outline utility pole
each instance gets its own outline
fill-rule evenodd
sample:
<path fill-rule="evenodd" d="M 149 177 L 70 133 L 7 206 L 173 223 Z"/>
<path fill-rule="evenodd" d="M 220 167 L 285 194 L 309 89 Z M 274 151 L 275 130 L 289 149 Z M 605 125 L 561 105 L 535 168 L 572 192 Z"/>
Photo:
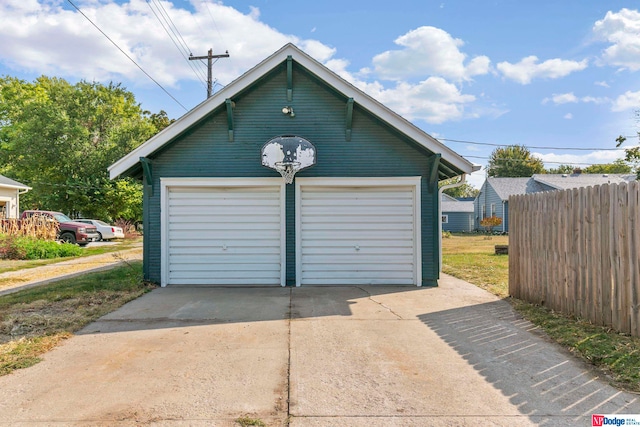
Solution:
<path fill-rule="evenodd" d="M 230 56 L 227 50 L 224 54 L 218 54 L 214 55 L 212 49 L 209 49 L 207 56 L 194 56 L 190 53 L 189 60 L 197 60 L 208 59 L 208 67 L 207 90 L 207 98 L 211 97 L 212 93 L 212 67 L 214 58 L 226 58 Z"/>

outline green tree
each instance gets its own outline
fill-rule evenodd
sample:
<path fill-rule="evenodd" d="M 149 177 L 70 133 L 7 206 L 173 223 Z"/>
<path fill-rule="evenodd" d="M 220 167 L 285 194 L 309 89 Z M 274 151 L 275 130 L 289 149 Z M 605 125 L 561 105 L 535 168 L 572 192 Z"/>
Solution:
<path fill-rule="evenodd" d="M 548 175 L 549 174 L 570 174 L 574 172 L 575 167 L 571 165 L 562 164 L 555 168 L 551 168 L 547 170 Z"/>
<path fill-rule="evenodd" d="M 627 174 L 632 172 L 632 166 L 622 159 L 616 159 L 613 163 L 605 164 L 598 164 L 589 166 L 583 169 L 581 173 L 594 174 Z"/>
<path fill-rule="evenodd" d="M 448 195 L 455 198 L 471 197 L 475 197 L 479 194 L 479 190 L 475 188 L 471 185 L 465 182 L 461 185 L 457 187 L 446 189 L 443 192 Z M 453 184 L 459 182 L 460 178 L 457 177 L 444 180 L 439 182 L 439 187 L 446 185 Z"/>
<path fill-rule="evenodd" d="M 109 165 L 141 144 L 171 122 L 164 112 L 153 114 L 142 110 L 132 94 L 118 84 L 103 85 L 99 83 L 82 81 L 73 85 L 62 79 L 43 76 L 30 83 L 11 77 L 0 78 L 0 156 L 3 160 L 0 166 L 0 172 L 31 186 L 33 190 L 21 197 L 21 207 L 59 210 L 73 216 L 79 215 L 109 220 L 121 218 L 133 220 L 139 219 L 141 210 L 141 184 L 132 180 L 109 181 L 107 170 Z"/>
<path fill-rule="evenodd" d="M 513 145 L 502 148 L 498 148 L 493 151 L 490 157 L 487 168 L 488 176 L 495 177 L 529 177 L 535 174 L 545 173 L 544 165 L 541 159 L 532 155 L 528 149 L 524 146 L 518 145 Z"/>

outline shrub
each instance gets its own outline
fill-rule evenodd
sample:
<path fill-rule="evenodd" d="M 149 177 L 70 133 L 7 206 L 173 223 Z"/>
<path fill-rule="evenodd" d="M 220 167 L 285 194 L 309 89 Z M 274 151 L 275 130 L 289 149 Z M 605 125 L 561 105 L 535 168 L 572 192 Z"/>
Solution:
<path fill-rule="evenodd" d="M 67 243 L 59 243 L 55 241 L 38 239 L 31 237 L 26 237 L 10 235 L 6 235 L 0 238 L 0 258 L 9 259 L 31 259 L 48 259 L 62 257 L 77 256 L 82 253 L 82 249 L 76 245 Z"/>
<path fill-rule="evenodd" d="M 502 219 L 498 217 L 494 216 L 490 216 L 492 217 L 487 217 L 483 219 L 480 221 L 480 225 L 485 228 L 486 232 L 489 234 L 492 230 L 493 228 L 502 224 Z"/>
<path fill-rule="evenodd" d="M 122 219 L 120 219 L 115 222 L 115 226 L 122 228 L 126 240 L 127 239 L 135 238 L 140 236 L 140 232 L 138 231 L 134 222 Z"/>
<path fill-rule="evenodd" d="M 442 237 L 445 238 L 450 238 L 451 236 L 451 232 L 447 231 L 442 231 Z"/>

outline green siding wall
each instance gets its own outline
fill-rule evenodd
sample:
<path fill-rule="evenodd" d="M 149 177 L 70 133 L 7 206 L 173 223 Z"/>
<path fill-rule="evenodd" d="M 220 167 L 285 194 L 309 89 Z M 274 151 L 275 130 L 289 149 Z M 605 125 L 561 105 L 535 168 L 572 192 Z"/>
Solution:
<path fill-rule="evenodd" d="M 306 138 L 315 145 L 317 152 L 317 166 L 297 173 L 298 177 L 369 177 L 422 176 L 422 227 L 423 281 L 424 285 L 435 284 L 439 274 L 437 230 L 437 190 L 427 182 L 431 166 L 430 153 L 411 141 L 407 141 L 391 128 L 360 108 L 355 102 L 351 141 L 345 140 L 346 99 L 321 82 L 294 63 L 293 88 L 293 102 L 288 102 L 286 96 L 286 65 L 268 75 L 249 90 L 235 98 L 234 123 L 234 142 L 229 142 L 226 110 L 221 108 L 151 158 L 152 162 L 154 191 L 152 196 L 145 185 L 145 199 L 148 209 L 145 219 L 145 276 L 152 281 L 160 282 L 160 177 L 278 177 L 276 172 L 261 165 L 260 149 L 264 143 L 275 136 L 293 134 Z M 294 185 L 287 185 L 287 227 L 287 284 L 295 284 L 295 242 Z M 287 105 L 293 106 L 295 117 L 284 115 L 280 110 Z"/>

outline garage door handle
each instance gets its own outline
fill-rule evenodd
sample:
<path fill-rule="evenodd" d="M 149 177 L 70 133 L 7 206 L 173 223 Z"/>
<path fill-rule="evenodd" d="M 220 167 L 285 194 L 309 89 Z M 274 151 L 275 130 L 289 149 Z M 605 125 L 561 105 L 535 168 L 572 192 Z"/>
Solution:
<path fill-rule="evenodd" d="M 355 248 L 356 251 L 359 251 L 360 249 L 359 245 L 356 245 Z"/>
<path fill-rule="evenodd" d="M 225 251 L 227 250 L 227 246 L 225 243 L 222 247 L 222 250 Z"/>

